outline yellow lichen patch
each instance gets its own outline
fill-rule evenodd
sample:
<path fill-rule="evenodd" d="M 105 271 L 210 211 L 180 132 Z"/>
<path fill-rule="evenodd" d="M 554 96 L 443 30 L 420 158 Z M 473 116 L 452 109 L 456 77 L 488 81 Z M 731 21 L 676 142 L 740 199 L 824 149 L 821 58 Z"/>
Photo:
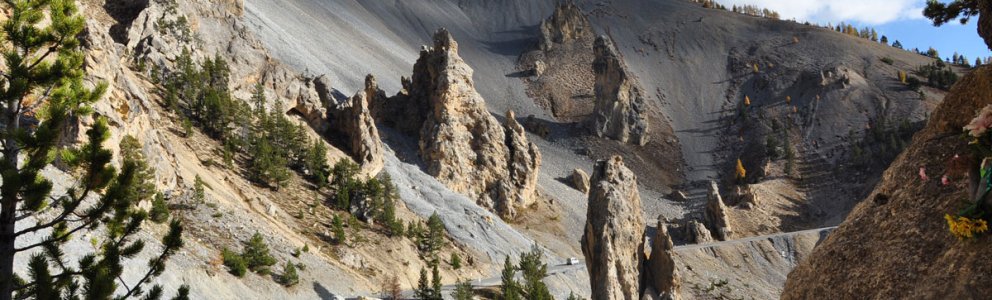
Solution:
<path fill-rule="evenodd" d="M 988 226 L 986 221 L 981 219 L 972 219 L 961 216 L 956 217 L 945 214 L 945 218 L 949 226 L 950 232 L 960 240 L 973 238 L 977 234 L 988 231 Z"/>

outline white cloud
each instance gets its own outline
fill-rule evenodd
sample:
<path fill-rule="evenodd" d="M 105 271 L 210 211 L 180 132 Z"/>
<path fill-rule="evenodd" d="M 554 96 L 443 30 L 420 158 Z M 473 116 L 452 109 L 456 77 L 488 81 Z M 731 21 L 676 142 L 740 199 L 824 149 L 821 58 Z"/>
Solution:
<path fill-rule="evenodd" d="M 723 0 L 717 1 L 727 6 L 735 5 L 750 4 L 780 12 L 783 19 L 792 19 L 822 23 L 830 22 L 835 23 L 843 21 L 874 25 L 882 24 L 898 20 L 923 18 L 922 13 L 924 2 L 920 0 Z"/>

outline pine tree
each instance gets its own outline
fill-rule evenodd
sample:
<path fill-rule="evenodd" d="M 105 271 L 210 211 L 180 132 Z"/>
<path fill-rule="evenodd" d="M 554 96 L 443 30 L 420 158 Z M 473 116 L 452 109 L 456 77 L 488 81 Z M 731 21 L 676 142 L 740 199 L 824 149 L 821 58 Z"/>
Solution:
<path fill-rule="evenodd" d="M 896 40 L 897 41 L 893 42 L 892 47 L 899 49 L 903 49 L 903 46 L 900 41 Z"/>
<path fill-rule="evenodd" d="M 427 300 L 428 299 L 433 299 L 433 290 L 428 280 L 428 276 L 426 268 L 421 268 L 417 287 L 414 291 L 414 298 L 419 299 Z"/>
<path fill-rule="evenodd" d="M 344 227 L 342 220 L 336 213 L 332 219 L 332 229 L 334 236 L 335 242 L 338 244 L 344 244 L 346 239 Z"/>
<path fill-rule="evenodd" d="M 163 194 L 161 193 L 156 193 L 152 202 L 152 207 L 150 211 L 149 216 L 152 221 L 156 223 L 163 223 L 169 219 L 171 213 L 167 203 Z"/>
<path fill-rule="evenodd" d="M 269 274 L 269 267 L 275 264 L 276 262 L 275 258 L 270 255 L 268 247 L 263 238 L 257 231 L 245 246 L 242 252 L 242 256 L 249 269 L 254 272 L 261 274 Z"/>
<path fill-rule="evenodd" d="M 221 253 L 222 257 L 223 264 L 228 268 L 229 273 L 238 277 L 242 277 L 246 274 L 248 269 L 247 264 L 243 256 L 237 253 L 226 248 L 224 248 Z"/>
<path fill-rule="evenodd" d="M 436 211 L 428 218 L 427 225 L 427 235 L 422 246 L 426 254 L 425 256 L 432 261 L 437 262 L 437 254 L 445 245 L 445 230 L 443 222 L 438 215 Z"/>
<path fill-rule="evenodd" d="M 59 141 L 66 127 L 91 113 L 93 104 L 102 97 L 108 85 L 99 82 L 93 90 L 84 87 L 84 54 L 77 38 L 81 36 L 86 23 L 71 0 L 52 0 L 48 1 L 9 1 L 3 6 L 7 14 L 0 38 L 4 45 L 3 83 L 0 88 L 0 141 L 3 157 L 0 169 L 3 179 L 0 188 L 0 300 L 16 298 L 72 298 L 103 299 L 115 296 L 126 298 L 143 294 L 145 286 L 165 269 L 165 262 L 182 244 L 182 226 L 174 221 L 164 239 L 162 251 L 150 259 L 138 281 L 124 284 L 118 277 L 143 248 L 144 243 L 134 237 L 148 216 L 135 205 L 148 199 L 139 198 L 144 182 L 139 179 L 139 166 L 133 161 L 123 161 L 119 171 L 109 165 L 113 154 L 102 145 L 109 135 L 107 121 L 100 117 L 86 132 L 87 142 L 79 148 L 62 147 Z M 76 265 L 63 256 L 62 245 L 83 229 L 106 235 L 96 252 L 81 256 Z M 62 194 L 51 196 L 53 183 L 39 174 L 41 170 L 51 165 L 56 153 L 71 171 L 81 175 L 77 185 Z M 16 275 L 13 268 L 16 253 L 24 255 L 33 252 L 28 263 L 27 277 Z M 33 216 L 38 219 L 34 224 L 17 228 L 15 222 Z M 48 237 L 40 240 L 23 238 L 44 232 Z M 161 286 L 149 290 L 161 292 Z"/>
<path fill-rule="evenodd" d="M 882 35 L 880 39 L 880 42 L 883 44 L 888 44 L 888 40 L 887 36 L 883 35 Z"/>
<path fill-rule="evenodd" d="M 472 300 L 474 295 L 473 288 L 472 284 L 467 280 L 463 280 L 465 281 L 460 281 L 456 283 L 452 296 L 456 300 Z"/>
<path fill-rule="evenodd" d="M 195 203 L 201 203 L 205 202 L 206 198 L 205 189 L 205 184 L 199 175 L 196 175 L 194 181 L 193 195 L 193 199 Z"/>
<path fill-rule="evenodd" d="M 541 261 L 543 256 L 539 247 L 536 244 L 531 247 L 531 252 L 521 253 L 519 267 L 522 273 L 524 281 L 523 286 L 527 299 L 534 300 L 554 300 L 547 287 L 541 280 L 547 276 L 547 266 Z"/>
<path fill-rule="evenodd" d="M 318 139 L 313 141 L 313 144 L 309 147 L 304 160 L 304 167 L 309 174 L 310 180 L 319 186 L 323 186 L 327 184 L 330 168 L 326 157 L 327 153 L 327 148 L 322 141 Z"/>
<path fill-rule="evenodd" d="M 520 289 L 519 285 L 515 279 L 515 267 L 510 260 L 508 255 L 505 260 L 503 270 L 501 274 L 501 295 L 503 300 L 521 300 Z"/>
<path fill-rule="evenodd" d="M 284 264 L 284 269 L 282 274 L 280 278 L 281 283 L 285 286 L 291 286 L 295 285 L 299 283 L 299 276 L 298 276 L 295 264 L 293 264 L 287 261 L 285 265 Z"/>
<path fill-rule="evenodd" d="M 433 299 L 442 300 L 442 279 L 438 268 L 438 264 L 433 264 L 432 267 L 431 293 Z"/>

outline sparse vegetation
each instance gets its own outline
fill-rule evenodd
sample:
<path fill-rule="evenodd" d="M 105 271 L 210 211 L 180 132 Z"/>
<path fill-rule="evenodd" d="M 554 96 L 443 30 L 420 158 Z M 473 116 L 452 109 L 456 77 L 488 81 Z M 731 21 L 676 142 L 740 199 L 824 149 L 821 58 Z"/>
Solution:
<path fill-rule="evenodd" d="M 286 262 L 282 273 L 280 277 L 280 283 L 287 287 L 295 285 L 299 283 L 299 278 L 295 264 L 289 263 L 291 262 Z"/>
<path fill-rule="evenodd" d="M 241 255 L 250 270 L 263 275 L 269 273 L 269 267 L 276 264 L 275 258 L 270 255 L 268 247 L 260 233 L 256 232 L 245 246 Z"/>
<path fill-rule="evenodd" d="M 169 220 L 170 214 L 170 210 L 163 194 L 161 193 L 156 193 L 152 202 L 152 207 L 149 214 L 150 219 L 154 222 L 160 224 L 165 222 Z"/>
<path fill-rule="evenodd" d="M 242 256 L 239 254 L 226 248 L 222 249 L 222 257 L 223 263 L 227 268 L 230 273 L 238 277 L 243 277 L 247 272 L 247 264 Z"/>
<path fill-rule="evenodd" d="M 455 288 L 451 296 L 456 300 L 473 300 L 473 288 L 471 282 L 467 280 L 463 280 L 456 283 Z"/>
<path fill-rule="evenodd" d="M 927 85 L 944 90 L 949 90 L 952 85 L 956 82 L 958 78 L 957 74 L 953 71 L 949 65 L 948 65 L 939 59 L 928 65 L 921 66 L 917 71 L 919 75 L 927 79 Z"/>

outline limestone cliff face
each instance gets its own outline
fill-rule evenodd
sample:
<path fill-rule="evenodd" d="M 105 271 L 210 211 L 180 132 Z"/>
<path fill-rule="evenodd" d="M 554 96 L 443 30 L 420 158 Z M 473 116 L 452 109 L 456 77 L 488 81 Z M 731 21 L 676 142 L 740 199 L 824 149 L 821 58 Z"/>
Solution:
<path fill-rule="evenodd" d="M 646 263 L 644 276 L 645 280 L 644 295 L 650 297 L 657 299 L 669 299 L 676 300 L 681 299 L 680 289 L 681 287 L 681 277 L 673 259 L 674 247 L 667 225 L 663 220 L 659 220 L 656 233 L 653 238 L 650 255 Z"/>
<path fill-rule="evenodd" d="M 548 51 L 556 44 L 570 43 L 585 38 L 590 38 L 594 35 L 592 27 L 588 20 L 574 2 L 565 2 L 558 5 L 550 18 L 542 21 L 540 25 L 541 32 L 540 43 L 540 47 L 542 51 Z"/>
<path fill-rule="evenodd" d="M 643 98 L 643 92 L 629 73 L 618 52 L 611 40 L 604 36 L 599 36 L 594 43 L 595 59 L 592 66 L 595 77 L 595 105 L 591 123 L 596 136 L 611 138 L 626 143 L 645 145 L 648 141 L 648 132 L 647 107 Z"/>
<path fill-rule="evenodd" d="M 404 90 L 394 97 L 374 101 L 374 115 L 384 123 L 406 133 L 415 134 L 419 139 L 419 151 L 428 173 L 436 177 L 454 191 L 476 198 L 479 204 L 506 217 L 514 217 L 517 208 L 531 204 L 535 198 L 537 175 L 541 160 L 539 151 L 536 146 L 528 141 L 523 128 L 515 119 L 512 112 L 507 113 L 507 122 L 502 124 L 490 114 L 482 97 L 475 89 L 472 77 L 473 71 L 458 54 L 458 44 L 446 30 L 440 29 L 434 34 L 434 47 L 422 49 L 410 80 L 403 79 Z"/>
<path fill-rule="evenodd" d="M 973 152 L 967 139 L 962 138 L 962 128 L 975 117 L 975 112 L 992 103 L 992 67 L 984 66 L 973 71 L 958 81 L 933 113 L 925 128 L 913 136 L 913 141 L 887 169 L 871 194 L 857 205 L 844 222 L 823 241 L 788 275 L 782 299 L 829 298 L 833 299 L 870 298 L 963 299 L 983 298 L 992 293 L 992 264 L 988 252 L 992 239 L 988 234 L 981 235 L 972 240 L 960 241 L 950 233 L 944 214 L 954 215 L 966 205 L 961 200 L 971 199 L 968 175 L 960 174 L 949 161 L 956 155 L 966 158 Z M 951 174 L 949 184 L 943 186 L 938 174 Z M 929 180 L 922 180 L 918 173 L 922 166 L 930 176 Z"/>
<path fill-rule="evenodd" d="M 362 165 L 363 169 L 371 174 L 379 173 L 383 166 L 383 146 L 375 123 L 369 109 L 369 101 L 385 98 L 384 92 L 378 88 L 376 81 L 372 75 L 367 75 L 365 83 L 365 88 L 357 93 L 345 102 L 335 106 L 331 113 L 331 129 L 343 137 L 345 145 L 355 161 Z"/>
<path fill-rule="evenodd" d="M 645 259 L 643 248 L 645 223 L 642 216 L 641 205 L 635 174 L 624 165 L 621 157 L 615 156 L 610 159 L 597 162 L 591 180 L 591 188 L 588 199 L 588 209 L 585 230 L 580 242 L 591 281 L 592 299 L 639 299 L 641 280 L 640 270 Z"/>

